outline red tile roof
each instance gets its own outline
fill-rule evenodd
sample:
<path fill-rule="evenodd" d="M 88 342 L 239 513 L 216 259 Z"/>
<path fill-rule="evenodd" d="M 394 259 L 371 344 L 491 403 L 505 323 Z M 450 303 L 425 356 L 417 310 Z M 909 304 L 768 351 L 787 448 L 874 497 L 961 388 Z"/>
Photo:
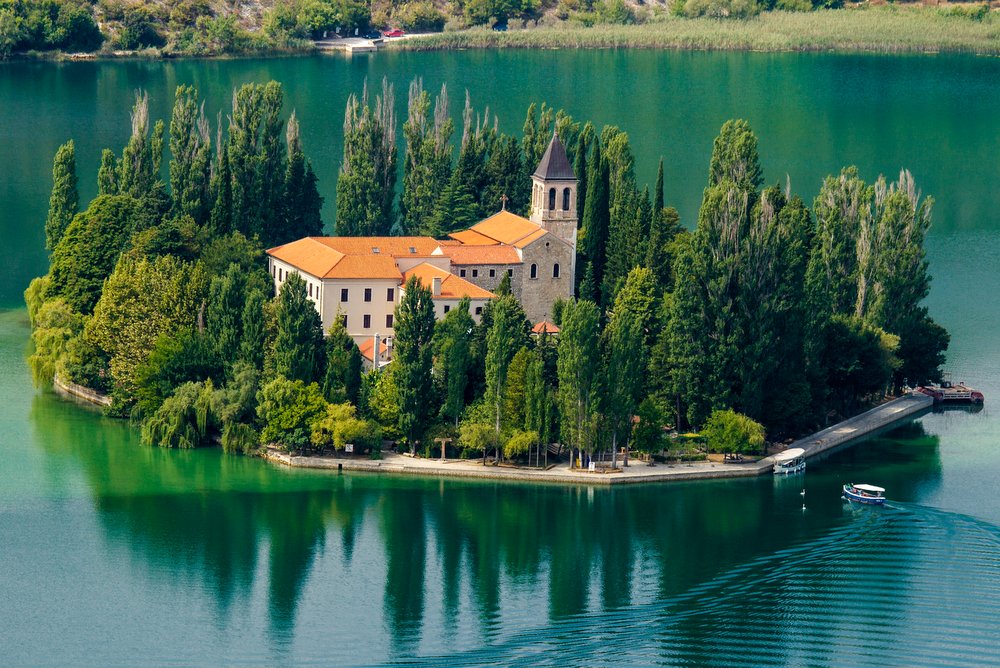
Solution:
<path fill-rule="evenodd" d="M 546 234 L 547 230 L 527 219 L 505 210 L 503 210 L 474 225 L 470 230 L 500 243 L 522 247 Z"/>
<path fill-rule="evenodd" d="M 550 334 L 556 334 L 560 332 L 560 328 L 556 325 L 547 321 L 541 321 L 532 326 L 532 333 L 536 334 L 540 334 L 543 332 Z"/>
<path fill-rule="evenodd" d="M 475 246 L 454 245 L 456 246 L 445 246 L 440 249 L 443 255 L 449 257 L 453 265 L 489 265 L 520 264 L 521 260 L 514 247 L 502 245 Z"/>

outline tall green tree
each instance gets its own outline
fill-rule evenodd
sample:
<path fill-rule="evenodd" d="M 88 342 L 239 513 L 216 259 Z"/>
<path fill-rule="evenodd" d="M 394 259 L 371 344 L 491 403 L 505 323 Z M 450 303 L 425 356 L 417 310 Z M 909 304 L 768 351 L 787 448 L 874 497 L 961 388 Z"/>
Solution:
<path fill-rule="evenodd" d="M 482 198 L 484 214 L 490 215 L 503 207 L 520 215 L 527 215 L 530 202 L 531 182 L 523 168 L 521 153 L 516 138 L 499 134 L 494 143 L 485 167 L 487 182 Z"/>
<path fill-rule="evenodd" d="M 218 150 L 217 163 L 212 176 L 212 193 L 213 205 L 210 216 L 210 227 L 215 234 L 222 235 L 234 231 L 233 217 L 234 213 L 233 200 L 233 179 L 229 157 L 229 144 L 221 144 Z"/>
<path fill-rule="evenodd" d="M 132 132 L 130 139 L 123 151 L 122 157 L 117 166 L 117 192 L 139 199 L 152 194 L 159 177 L 159 166 L 162 155 L 163 122 L 156 122 L 151 135 L 149 124 L 148 95 L 144 90 L 136 93 L 136 100 L 131 114 Z"/>
<path fill-rule="evenodd" d="M 208 121 L 204 113 L 204 103 L 198 104 L 197 91 L 194 87 L 181 85 L 176 89 L 174 106 L 170 124 L 169 146 L 171 155 L 170 170 L 170 182 L 172 198 L 172 212 L 174 216 L 189 215 L 200 224 L 207 224 L 211 208 L 211 198 L 210 183 L 212 156 L 211 136 Z"/>
<path fill-rule="evenodd" d="M 71 140 L 58 149 L 55 156 L 53 166 L 53 186 L 49 202 L 49 211 L 45 226 L 46 240 L 46 249 L 50 251 L 54 250 L 78 210 L 79 198 L 77 187 L 77 182 L 74 141 Z"/>
<path fill-rule="evenodd" d="M 111 149 L 105 148 L 102 153 L 101 161 L 98 174 L 98 195 L 114 195 L 118 194 L 117 178 L 117 160 L 115 154 Z"/>
<path fill-rule="evenodd" d="M 597 428 L 600 363 L 599 328 L 600 315 L 596 304 L 585 300 L 566 303 L 562 319 L 562 326 L 558 342 L 558 398 L 562 436 L 565 443 L 575 450 L 591 452 L 594 448 Z"/>
<path fill-rule="evenodd" d="M 282 285 L 276 300 L 276 333 L 274 343 L 274 367 L 277 374 L 291 380 L 300 380 L 307 384 L 314 382 L 321 377 L 324 366 L 324 343 L 321 320 L 312 302 L 307 295 L 306 282 L 296 273 L 292 273 Z"/>
<path fill-rule="evenodd" d="M 244 362 L 259 370 L 264 367 L 265 352 L 267 348 L 268 333 L 265 321 L 265 309 L 268 303 L 267 295 L 262 290 L 250 290 L 246 296 L 242 316 L 242 337 L 239 350 L 239 359 Z"/>
<path fill-rule="evenodd" d="M 410 83 L 408 114 L 403 130 L 405 142 L 403 189 L 400 204 L 400 233 L 405 234 L 414 234 L 431 229 L 431 222 L 442 192 L 450 181 L 452 153 L 450 142 L 454 129 L 454 124 L 450 117 L 447 87 L 443 84 L 439 95 L 435 98 L 433 120 L 429 119 L 430 107 L 430 96 L 423 88 L 422 78 L 416 78 Z"/>
<path fill-rule="evenodd" d="M 490 407 L 496 433 L 499 434 L 504 422 L 504 391 L 506 386 L 508 370 L 512 359 L 521 346 L 526 343 L 528 323 L 521 306 L 513 296 L 505 296 L 497 299 L 493 305 L 492 314 L 492 321 L 486 337 L 485 375 L 486 379 L 486 402 Z"/>
<path fill-rule="evenodd" d="M 243 318 L 245 303 L 245 274 L 237 264 L 231 264 L 226 273 L 211 280 L 205 312 L 205 331 L 217 357 L 228 365 L 237 360 L 243 333 Z"/>
<path fill-rule="evenodd" d="M 66 230 L 53 253 L 50 268 L 51 279 L 47 292 L 48 296 L 62 296 L 75 311 L 86 314 L 91 312 L 100 297 L 104 281 L 115 267 L 119 257 L 137 227 L 140 205 L 136 199 L 123 196 L 100 196 L 91 202 L 86 210 L 76 215 Z"/>
<path fill-rule="evenodd" d="M 468 298 L 464 298 L 435 327 L 433 340 L 434 362 L 434 379 L 438 387 L 438 395 L 443 397 L 440 415 L 458 425 L 458 421 L 465 407 L 466 391 L 469 384 L 469 373 L 473 360 L 471 348 L 472 336 L 475 324 L 469 312 L 470 304 Z"/>
<path fill-rule="evenodd" d="M 404 285 L 402 298 L 395 311 L 393 374 L 399 391 L 399 406 L 398 427 L 414 453 L 418 439 L 429 421 L 429 405 L 432 395 L 433 337 L 435 326 L 434 306 L 431 290 L 411 276 Z"/>
<path fill-rule="evenodd" d="M 758 192 L 763 182 L 763 170 L 760 166 L 757 139 L 747 121 L 740 119 L 727 121 L 722 127 L 719 135 L 714 141 L 709 173 L 709 186 L 716 186 L 729 181 L 740 191 L 752 194 Z M 756 202 L 752 200 L 750 206 Z"/>
<path fill-rule="evenodd" d="M 286 168 L 284 178 L 284 195 L 282 204 L 284 215 L 283 225 L 275 230 L 269 243 L 281 244 L 308 236 L 318 236 L 322 234 L 323 226 L 321 218 L 321 211 L 323 200 L 318 191 L 316 177 L 309 162 L 305 157 L 301 144 L 299 133 L 299 124 L 294 110 L 288 121 L 286 136 L 287 153 Z"/>
<path fill-rule="evenodd" d="M 604 278 L 609 230 L 609 202 L 608 198 L 609 178 L 608 169 L 602 158 L 600 145 L 595 141 L 590 163 L 590 171 L 587 178 L 588 190 L 586 197 L 586 208 L 583 213 L 584 246 L 587 263 L 585 271 L 591 274 L 589 281 L 585 279 L 580 292 L 582 298 L 599 303 L 601 298 L 600 290 Z M 588 286 L 587 292 L 583 290 L 584 285 Z"/>
<path fill-rule="evenodd" d="M 393 87 L 383 78 L 381 94 L 376 97 L 374 107 L 369 105 L 366 81 L 360 100 L 354 93 L 348 98 L 344 123 L 344 153 L 337 185 L 337 233 L 344 236 L 373 235 L 388 235 L 393 229 L 397 150 L 395 138 L 395 97 Z"/>
<path fill-rule="evenodd" d="M 326 338 L 326 368 L 322 383 L 323 394 L 328 401 L 334 404 L 349 402 L 354 405 L 358 404 L 361 385 L 362 357 L 359 349 L 339 318 L 335 319 Z"/>

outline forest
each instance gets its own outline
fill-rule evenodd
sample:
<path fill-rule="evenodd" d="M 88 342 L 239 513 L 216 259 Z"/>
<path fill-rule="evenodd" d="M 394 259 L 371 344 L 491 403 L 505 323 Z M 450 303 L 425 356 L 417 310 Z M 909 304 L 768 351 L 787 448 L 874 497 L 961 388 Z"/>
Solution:
<path fill-rule="evenodd" d="M 302 280 L 292 276 L 276 296 L 262 249 L 323 231 L 322 201 L 294 111 L 285 119 L 280 84 L 246 84 L 234 92 L 231 111 L 210 121 L 194 87 L 179 86 L 169 124 L 148 119 L 148 98 L 140 92 L 131 113 L 133 133 L 121 151 L 103 151 L 96 199 L 80 207 L 73 141 L 60 147 L 53 162 L 53 187 L 45 230 L 51 269 L 25 290 L 34 346 L 28 362 L 39 385 L 58 377 L 111 395 L 110 413 L 137 423 L 144 443 L 166 447 L 222 446 L 226 451 L 253 454 L 270 445 L 307 453 L 360 444 L 377 456 L 384 442 L 425 454 L 438 438 L 453 438 L 453 455 L 523 461 L 554 441 L 581 453 L 658 452 L 667 446 L 667 429 L 700 428 L 731 449 L 753 449 L 827 424 L 911 385 L 938 379 L 950 337 L 922 305 L 931 284 L 923 246 L 933 209 L 908 172 L 867 183 L 852 166 L 826 178 L 811 206 L 785 186 L 765 183 L 755 136 L 747 121 L 729 120 L 713 143 L 699 218 L 686 228 L 664 198 L 665 163 L 652 188 L 637 184 L 629 135 L 613 125 L 599 128 L 544 105 L 530 105 L 520 135 L 505 135 L 488 109 L 477 112 L 466 92 L 458 134 L 445 85 L 433 98 L 418 79 L 411 83 L 399 142 L 394 88 L 384 80 L 375 96 L 366 87 L 347 102 L 334 229 L 340 235 L 448 234 L 496 211 L 505 193 L 511 209 L 526 214 L 530 177 L 555 129 L 566 147 L 580 183 L 577 299 L 554 304 L 555 335 L 534 336 L 520 305 L 503 283 L 477 323 L 460 307 L 436 322 L 430 289 L 411 279 L 396 310 L 393 361 L 382 370 L 363 372 L 361 353 L 341 324 L 325 333 Z"/>

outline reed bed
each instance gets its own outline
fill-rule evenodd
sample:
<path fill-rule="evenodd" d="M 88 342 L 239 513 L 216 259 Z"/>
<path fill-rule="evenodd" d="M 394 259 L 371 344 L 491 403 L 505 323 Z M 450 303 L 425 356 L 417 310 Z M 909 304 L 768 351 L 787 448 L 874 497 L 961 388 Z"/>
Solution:
<path fill-rule="evenodd" d="M 767 51 L 848 51 L 882 53 L 916 53 L 963 52 L 1000 56 L 1000 17 L 992 13 L 977 20 L 933 8 L 889 6 L 807 12 L 768 12 L 747 20 L 698 19 L 663 17 L 642 25 L 600 25 L 592 27 L 565 25 L 498 32 L 480 28 L 415 37 L 393 43 L 392 47 L 410 50 L 437 50 L 483 48 L 567 48 L 727 50 Z"/>

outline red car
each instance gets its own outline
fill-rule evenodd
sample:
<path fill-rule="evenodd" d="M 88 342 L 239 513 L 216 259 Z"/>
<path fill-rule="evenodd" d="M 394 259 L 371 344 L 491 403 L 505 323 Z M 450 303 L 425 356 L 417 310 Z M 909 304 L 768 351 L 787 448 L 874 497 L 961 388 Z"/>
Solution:
<path fill-rule="evenodd" d="M 383 32 L 382 35 L 387 38 L 397 37 L 401 37 L 405 35 L 405 32 L 401 29 L 395 28 Z"/>

